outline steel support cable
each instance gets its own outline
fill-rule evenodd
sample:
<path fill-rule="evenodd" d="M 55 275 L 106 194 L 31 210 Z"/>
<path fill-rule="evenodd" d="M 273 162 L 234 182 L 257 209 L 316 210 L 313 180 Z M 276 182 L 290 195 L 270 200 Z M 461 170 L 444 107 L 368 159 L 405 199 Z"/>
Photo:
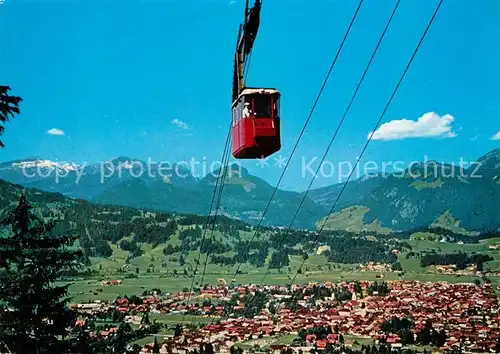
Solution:
<path fill-rule="evenodd" d="M 321 97 L 332 71 L 342 50 L 349 33 L 358 14 L 364 0 L 360 0 L 360 1 L 348 27 L 348 28 L 338 49 L 323 83 L 303 127 L 292 149 L 292 151 L 288 160 L 269 199 L 261 217 L 256 227 L 256 229 L 250 240 L 247 248 L 244 254 L 248 254 L 250 250 L 251 244 L 258 232 L 264 218 L 278 189 L 279 186 L 288 167 L 291 159 L 294 154 L 303 135 L 307 127 L 318 102 Z M 235 279 L 236 276 L 240 268 L 244 261 L 245 257 L 242 260 L 239 264 L 234 275 L 231 279 Z"/>
<path fill-rule="evenodd" d="M 206 237 L 206 233 L 209 227 L 211 230 L 212 240 L 213 238 L 213 231 L 215 227 L 217 214 L 219 209 L 221 200 L 222 192 L 224 186 L 225 172 L 226 169 L 223 167 L 227 164 L 230 155 L 229 151 L 230 141 L 230 130 L 226 142 L 225 149 L 226 153 L 223 154 L 223 158 L 221 162 L 221 173 L 217 177 L 216 185 L 214 189 L 214 194 L 217 195 L 215 204 L 216 204 L 215 208 L 211 209 L 210 216 L 215 209 L 215 213 L 211 221 L 212 222 L 210 227 L 210 221 L 206 224 L 204 232 L 200 246 L 200 248 L 196 262 L 195 271 L 193 275 L 193 280 L 191 285 L 191 289 L 189 293 L 188 299 L 188 303 L 191 297 L 191 293 L 194 288 L 194 284 L 196 276 L 197 269 L 200 263 L 201 256 L 202 252 L 201 251 Z M 201 284 L 203 281 L 206 269 L 206 264 L 201 278 Z M 191 322 L 194 323 L 194 315 Z M 217 190 L 217 186 L 220 188 Z M 208 252 L 207 255 L 208 258 Z"/>
<path fill-rule="evenodd" d="M 220 206 L 224 184 L 225 179 L 227 175 L 227 171 L 229 168 L 229 147 L 231 139 L 230 138 L 232 122 L 231 123 L 226 141 L 226 146 L 224 151 L 228 150 L 227 155 L 223 152 L 222 167 L 222 181 L 217 200 L 215 209 L 216 211 L 214 216 L 213 223 L 211 231 L 211 240 L 213 241 L 214 237 L 213 232 L 215 227 L 217 214 Z M 252 56 L 252 50 L 248 56 L 248 60 L 245 60 L 244 69 L 244 83 L 247 79 L 250 67 L 250 63 Z M 207 249 L 207 253 L 201 280 L 200 285 L 203 286 L 203 282 L 206 271 L 207 266 L 210 253 Z M 205 237 L 205 232 L 200 247 L 199 256 L 196 263 L 196 267 L 198 266 L 201 255 L 201 248 L 203 245 L 203 241 Z M 194 286 L 194 278 L 196 275 L 196 269 L 193 278 L 193 283 L 192 281 L 189 297 Z M 217 185 L 214 190 L 214 198 L 216 191 Z M 193 315 L 193 323 L 195 317 Z M 211 205 L 212 207 L 213 198 Z"/>
<path fill-rule="evenodd" d="M 190 288 L 187 302 L 188 304 L 191 298 L 191 293 L 194 287 L 194 284 L 201 254 L 201 248 L 203 245 L 206 235 L 208 226 L 210 222 L 210 218 L 212 213 L 213 206 L 216 199 L 217 191 L 217 187 L 218 187 L 221 175 L 219 174 L 216 181 L 214 188 L 209 210 L 206 221 L 203 227 L 203 233 L 201 242 L 200 247 L 200 252 L 197 259 L 193 275 L 193 279 Z M 232 119 L 231 121 L 225 143 L 225 147 L 223 151 L 222 158 L 221 160 L 224 161 L 229 153 L 229 147 L 231 139 L 231 135 Z M 185 314 L 184 312 L 181 322 L 184 324 Z"/>
<path fill-rule="evenodd" d="M 358 164 L 366 150 L 375 132 L 378 128 L 398 90 L 419 49 L 429 30 L 444 0 L 440 0 L 434 12 L 411 57 L 404 70 L 385 107 L 373 129 L 359 156 L 346 181 L 343 185 L 339 194 L 326 218 L 318 232 L 316 233 L 314 242 L 311 246 L 308 252 L 309 254 L 316 247 L 320 234 L 323 230 L 326 223 L 333 212 L 340 199 Z M 305 262 L 305 258 L 302 262 L 290 284 L 290 286 L 293 284 L 298 274 Z"/>
<path fill-rule="evenodd" d="M 348 114 L 362 84 L 372 63 L 385 35 L 399 6 L 401 0 L 397 0 L 396 4 L 388 20 L 375 48 L 374 49 L 367 65 L 348 104 L 340 121 L 331 139 L 315 173 L 308 186 L 290 223 L 283 233 L 281 239 L 280 239 L 278 248 L 276 252 L 279 252 L 288 233 L 291 229 L 296 218 L 312 186 L 314 181 L 320 170 L 322 165 L 328 154 Z M 266 271 L 259 286 L 262 286 L 263 283 L 270 270 L 270 265 Z"/>
<path fill-rule="evenodd" d="M 213 242 L 215 237 L 214 236 L 214 230 L 216 223 L 217 214 L 220 207 L 223 191 L 225 184 L 225 180 L 227 177 L 228 170 L 230 169 L 229 162 L 230 154 L 227 153 L 226 160 L 222 162 L 223 167 L 222 168 L 222 180 L 218 195 L 216 204 L 215 213 L 211 230 L 210 240 Z M 206 272 L 209 257 L 211 252 L 207 248 L 207 252 L 203 270 L 200 282 L 200 287 L 203 287 L 203 283 Z M 192 325 L 195 319 L 195 315 L 193 315 L 192 320 Z M 201 245 L 200 250 L 199 255 L 201 255 Z"/>
<path fill-rule="evenodd" d="M 227 177 L 227 171 L 229 168 L 229 152 L 227 155 L 227 159 L 224 163 L 224 159 L 222 162 L 222 167 L 223 173 L 221 186 L 217 200 L 216 205 L 217 205 L 215 209 L 216 211 L 213 222 L 211 233 L 211 240 L 213 241 L 214 237 L 213 233 L 216 221 L 217 213 L 219 209 L 221 201 L 225 178 Z M 253 52 L 251 51 L 248 56 L 248 60 L 245 60 L 244 69 L 244 82 L 246 82 L 250 68 L 250 64 Z M 207 249 L 207 253 L 206 257 L 203 271 L 200 283 L 201 286 L 203 286 L 203 282 L 206 271 L 208 261 L 210 253 Z M 228 144 L 230 144 L 230 134 L 229 132 L 228 138 L 226 141 L 226 149 L 228 149 Z M 200 247 L 200 251 L 199 255 L 201 256 L 201 245 Z M 231 133 L 231 125 L 229 130 Z M 193 317 L 193 323 L 194 321 L 194 315 Z M 197 262 L 199 262 L 199 257 Z"/>

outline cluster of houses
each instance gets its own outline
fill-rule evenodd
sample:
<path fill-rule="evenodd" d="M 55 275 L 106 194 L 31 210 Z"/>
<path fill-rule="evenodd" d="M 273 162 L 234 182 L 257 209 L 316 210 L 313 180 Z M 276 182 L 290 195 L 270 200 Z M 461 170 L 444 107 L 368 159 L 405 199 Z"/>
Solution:
<path fill-rule="evenodd" d="M 369 263 L 359 265 L 357 268 L 358 271 L 365 272 L 378 272 L 380 273 L 393 271 L 390 265 L 383 263 L 371 262 L 367 262 Z"/>
<path fill-rule="evenodd" d="M 254 285 L 231 288 L 223 284 L 202 290 L 198 293 L 177 293 L 167 297 L 149 296 L 143 298 L 142 304 L 132 303 L 126 298 L 119 298 L 113 303 L 94 304 L 90 311 L 106 311 L 111 305 L 130 316 L 147 311 L 166 314 L 189 313 L 210 317 L 213 321 L 198 330 L 184 330 L 181 336 L 166 339 L 161 345 L 161 353 L 186 353 L 197 348 L 204 342 L 211 342 L 216 353 L 227 353 L 235 343 L 276 337 L 278 335 L 298 335 L 300 330 L 318 327 L 329 327 L 332 333 L 325 338 L 318 339 L 313 335 L 307 335 L 305 346 L 292 348 L 297 352 L 301 349 L 305 354 L 313 347 L 324 348 L 329 344 L 338 344 L 342 333 L 372 339 L 375 343 L 384 342 L 395 348 L 402 347 L 401 339 L 396 333 L 385 333 L 380 329 L 383 323 L 393 318 L 411 318 L 414 324 L 413 330 L 416 334 L 431 322 L 433 329 L 446 331 L 446 342 L 440 351 L 453 349 L 476 352 L 494 352 L 500 337 L 500 323 L 499 302 L 490 284 L 486 283 L 481 286 L 467 283 L 453 284 L 444 282 L 430 283 L 414 281 L 389 281 L 390 293 L 379 297 L 376 293 L 369 297 L 367 289 L 372 282 L 348 283 L 295 285 L 290 288 L 283 286 L 270 286 L 258 287 Z M 231 318 L 223 318 L 225 308 L 217 303 L 258 291 L 265 292 L 268 300 L 262 312 L 252 318 L 244 318 L 240 312 L 246 304 L 239 300 L 233 308 Z M 350 301 L 337 301 L 334 296 L 315 298 L 311 290 L 319 286 L 327 288 L 347 287 L 353 295 Z M 300 292 L 306 293 L 293 309 L 287 307 L 293 294 Z M 74 307 L 79 311 L 89 311 L 89 303 Z M 150 352 L 152 344 L 143 348 L 144 353 Z M 360 294 L 355 290 L 359 284 L 362 290 Z M 213 304 L 204 299 L 213 299 Z"/>
<path fill-rule="evenodd" d="M 463 275 L 476 275 L 481 276 L 482 273 L 477 271 L 476 266 L 475 264 L 463 269 L 459 269 L 454 265 L 433 265 L 429 266 L 429 272 L 434 273 L 444 274 Z"/>
<path fill-rule="evenodd" d="M 473 264 L 464 269 L 459 269 L 454 265 L 433 265 L 429 266 L 429 272 L 431 273 L 446 274 L 451 275 L 474 276 L 479 276 L 477 277 L 486 276 L 492 276 L 496 277 L 500 276 L 500 271 L 496 270 L 478 271 L 476 264 Z"/>

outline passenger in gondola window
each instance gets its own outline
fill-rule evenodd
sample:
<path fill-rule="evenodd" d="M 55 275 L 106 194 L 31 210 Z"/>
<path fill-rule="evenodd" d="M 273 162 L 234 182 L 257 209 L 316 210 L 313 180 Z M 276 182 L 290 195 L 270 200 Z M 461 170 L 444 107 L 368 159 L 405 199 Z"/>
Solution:
<path fill-rule="evenodd" d="M 251 117 L 251 113 L 250 104 L 251 103 L 247 102 L 244 105 L 243 114 L 243 118 L 249 118 Z"/>

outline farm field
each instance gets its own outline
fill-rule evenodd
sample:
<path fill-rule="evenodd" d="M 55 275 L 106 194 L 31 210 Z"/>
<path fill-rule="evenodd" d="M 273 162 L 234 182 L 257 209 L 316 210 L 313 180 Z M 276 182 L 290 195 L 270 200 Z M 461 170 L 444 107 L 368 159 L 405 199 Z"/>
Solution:
<path fill-rule="evenodd" d="M 103 285 L 96 279 L 90 279 L 74 281 L 70 288 L 70 294 L 73 298 L 72 303 L 78 303 L 96 300 L 115 300 L 118 296 L 133 295 L 140 295 L 146 290 L 150 290 L 154 288 L 158 288 L 166 292 L 173 292 L 180 291 L 191 286 L 192 278 L 165 276 L 146 275 L 131 279 L 123 279 L 122 284 L 114 285 Z M 296 279 L 295 284 L 305 284 L 311 282 L 320 282 L 348 280 L 369 280 L 373 281 L 382 279 L 377 278 L 378 273 L 362 272 L 353 271 L 353 272 L 343 271 L 300 275 Z M 409 272 L 403 276 L 399 276 L 395 273 L 384 273 L 384 280 L 416 280 L 426 282 L 435 282 L 444 281 L 453 283 L 472 282 L 478 277 L 470 276 L 459 276 L 436 274 Z M 248 275 L 241 275 L 236 278 L 236 283 L 245 284 L 259 284 L 265 272 Z M 290 281 L 288 276 L 280 274 L 269 274 L 263 284 L 276 285 L 288 284 Z M 224 275 L 209 274 L 205 276 L 204 283 L 212 284 L 216 284 L 218 278 L 224 278 Z M 500 277 L 490 277 L 493 286 L 500 285 Z M 102 289 L 102 292 L 96 292 L 96 289 Z M 230 280 L 226 276 L 225 280 Z"/>
<path fill-rule="evenodd" d="M 196 261 L 199 255 L 192 250 L 185 259 L 185 264 L 182 268 L 178 262 L 168 262 L 166 267 L 161 267 L 162 246 L 146 248 L 145 254 L 140 257 L 133 258 L 128 265 L 129 270 L 125 273 L 116 273 L 118 269 L 126 264 L 127 252 L 122 250 L 116 245 L 112 245 L 113 255 L 108 259 L 92 258 L 92 267 L 98 274 L 90 278 L 74 280 L 70 288 L 70 293 L 74 303 L 97 300 L 112 300 L 119 296 L 139 294 L 157 287 L 164 292 L 176 292 L 191 287 Z M 443 281 L 456 283 L 465 282 L 472 282 L 479 277 L 473 276 L 440 274 L 430 273 L 427 268 L 421 268 L 417 258 L 406 259 L 406 253 L 401 252 L 398 257 L 405 274 L 401 276 L 394 272 L 379 273 L 358 271 L 355 264 L 341 264 L 329 263 L 323 255 L 314 255 L 308 258 L 303 267 L 304 273 L 297 275 L 294 283 L 299 284 L 318 282 L 349 280 L 381 280 L 378 274 L 383 274 L 383 280 L 414 280 L 434 282 Z M 291 256 L 289 267 L 279 270 L 273 269 L 264 277 L 267 268 L 256 268 L 244 263 L 240 269 L 242 274 L 234 275 L 236 267 L 224 267 L 208 263 L 202 284 L 216 284 L 222 277 L 228 284 L 233 278 L 236 284 L 260 284 L 264 278 L 263 284 L 281 285 L 290 283 L 302 261 L 301 256 Z M 486 269 L 500 270 L 500 251 L 488 249 L 488 244 L 499 243 L 499 238 L 482 241 L 476 244 L 466 244 L 446 243 L 424 240 L 409 240 L 413 252 L 433 251 L 445 253 L 452 253 L 460 251 L 468 253 L 483 253 L 492 256 L 494 260 L 486 263 Z M 196 277 L 195 285 L 200 283 L 206 255 L 201 255 Z M 123 283 L 116 285 L 101 285 L 102 280 L 120 279 Z M 500 277 L 490 276 L 490 280 L 494 286 L 500 285 Z M 145 271 L 153 262 L 153 266 L 150 272 Z M 135 274 L 136 267 L 140 269 L 139 273 Z M 182 273 L 184 269 L 188 269 L 187 274 Z"/>

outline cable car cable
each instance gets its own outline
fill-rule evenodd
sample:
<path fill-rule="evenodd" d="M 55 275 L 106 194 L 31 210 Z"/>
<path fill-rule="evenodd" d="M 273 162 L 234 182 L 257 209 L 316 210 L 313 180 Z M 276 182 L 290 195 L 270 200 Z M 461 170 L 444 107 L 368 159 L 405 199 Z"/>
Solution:
<path fill-rule="evenodd" d="M 230 155 L 228 152 L 225 159 L 222 163 L 222 177 L 221 186 L 220 186 L 216 204 L 215 213 L 211 230 L 210 240 L 213 242 L 215 238 L 214 235 L 214 229 L 216 224 L 216 220 L 220 206 L 222 197 L 223 190 L 225 185 L 225 180 L 227 177 L 228 172 L 230 168 L 229 163 Z M 203 282 L 207 267 L 209 257 L 211 252 L 207 248 L 207 252 L 203 270 L 200 282 L 200 287 L 203 287 Z M 200 245 L 200 250 L 199 254 L 201 257 L 202 246 L 204 245 Z M 194 323 L 195 316 L 193 314 L 192 323 Z M 230 144 L 230 139 L 229 142 Z M 199 263 L 199 258 L 198 261 Z"/>
<path fill-rule="evenodd" d="M 230 145 L 231 129 L 232 123 L 231 123 L 226 141 L 226 146 L 224 151 L 228 152 L 223 154 L 222 165 L 222 181 L 221 185 L 217 199 L 214 218 L 210 238 L 213 242 L 214 238 L 213 232 L 214 230 L 216 221 L 217 213 L 220 207 L 223 189 L 225 184 L 225 179 L 227 176 L 227 172 L 229 169 L 229 160 L 230 156 L 229 149 Z M 250 64 L 253 52 L 251 50 L 248 56 L 248 60 L 245 60 L 244 67 L 244 81 L 247 81 L 248 73 L 250 68 Z M 206 271 L 208 260 L 210 253 L 207 249 L 207 253 L 200 283 L 201 286 L 203 286 L 203 281 Z M 203 245 L 203 241 L 201 242 L 199 256 L 197 260 L 197 267 L 201 256 L 201 248 Z M 259 2 L 262 6 L 263 1 Z M 193 283 L 192 285 L 191 292 L 193 288 Z M 194 321 L 194 315 L 193 317 L 193 323 Z"/>
<path fill-rule="evenodd" d="M 224 185 L 227 168 L 225 168 L 229 159 L 229 155 L 230 138 L 226 140 L 226 143 L 221 164 L 221 173 L 217 177 L 216 184 L 213 193 L 217 195 L 215 205 L 216 203 L 215 209 L 211 208 L 209 216 L 212 216 L 212 210 L 215 210 L 215 214 L 213 215 L 211 227 L 209 221 L 205 226 L 205 228 L 201 243 L 200 244 L 200 248 L 196 262 L 195 270 L 193 275 L 193 279 L 188 297 L 188 304 L 191 297 L 191 293 L 194 288 L 194 283 L 196 276 L 197 269 L 199 265 L 203 247 L 207 231 L 210 227 L 211 231 L 211 238 L 213 241 L 213 233 L 216 223 L 217 214 L 220 207 L 220 203 L 222 195 L 222 192 Z M 201 284 L 203 281 L 206 269 L 206 263 L 201 278 Z M 194 323 L 194 315 L 192 321 Z M 207 258 L 209 253 L 207 251 Z M 217 186 L 219 188 L 217 191 Z"/>
<path fill-rule="evenodd" d="M 366 150 L 375 132 L 378 128 L 398 90 L 419 49 L 429 30 L 444 0 L 440 0 L 429 22 L 416 47 L 399 80 L 389 99 L 374 128 L 357 159 L 355 164 L 334 203 L 319 231 L 316 233 L 314 242 L 307 253 L 310 253 L 317 245 L 319 235 L 323 230 L 326 223 L 333 212 L 358 164 Z M 299 271 L 305 263 L 305 258 L 298 269 L 290 284 L 290 286 L 294 283 Z"/>
<path fill-rule="evenodd" d="M 232 120 L 231 121 L 222 158 L 222 178 L 216 203 L 215 212 L 211 229 L 211 240 L 214 241 L 214 236 L 213 232 L 215 227 L 217 214 L 220 207 L 224 183 L 229 167 L 230 149 L 231 136 Z M 189 302 L 194 285 L 196 274 L 201 256 L 208 225 L 208 221 L 203 228 L 205 228 L 201 243 L 199 252 L 196 264 L 190 291 L 188 297 L 188 302 Z M 252 51 L 250 51 L 248 58 L 244 64 L 244 82 L 248 74 Z M 207 220 L 210 220 L 210 216 L 212 213 L 212 209 L 214 198 L 217 193 L 217 186 L 219 183 L 220 173 L 219 175 L 214 189 L 209 214 Z M 208 249 L 201 279 L 201 287 L 206 271 L 206 269 L 210 253 Z M 243 34 L 248 29 L 246 28 L 248 12 L 245 10 L 245 25 L 243 29 Z M 248 8 L 248 0 L 246 7 Z M 194 323 L 194 315 L 192 321 Z M 261 0 L 260 4 L 262 4 Z M 245 54 L 244 58 L 246 58 Z M 184 315 L 183 320 L 184 322 Z"/>
<path fill-rule="evenodd" d="M 188 303 L 191 297 L 191 293 L 193 289 L 200 257 L 201 257 L 201 248 L 203 245 L 212 212 L 213 206 L 216 199 L 217 192 L 217 188 L 219 184 L 220 174 L 218 175 L 214 188 L 209 210 L 206 221 L 203 227 L 204 230 L 200 246 L 200 252 L 198 258 L 196 262 L 195 269 L 193 275 L 193 279 L 191 284 L 189 293 L 188 298 Z M 222 156 L 222 162 L 225 158 L 229 153 L 229 145 L 231 135 L 231 131 L 232 121 L 231 121 L 228 132 L 225 145 Z M 183 323 L 185 318 L 185 314 L 184 312 L 181 323 Z"/>
<path fill-rule="evenodd" d="M 291 159 L 294 154 L 303 135 L 307 127 L 318 102 L 321 97 L 325 87 L 327 83 L 331 73 L 343 48 L 345 42 L 357 16 L 362 5 L 364 0 L 360 0 L 355 12 L 351 20 L 347 30 L 339 47 L 333 60 L 331 65 L 318 94 L 297 140 L 296 141 L 292 150 L 290 157 L 285 165 L 276 185 L 269 199 L 261 217 L 254 233 L 249 242 L 248 247 L 245 254 L 249 254 L 251 243 L 257 234 L 265 215 L 267 212 L 276 193 L 286 171 L 289 165 Z M 236 274 L 238 273 L 245 257 L 244 256 L 241 262 L 240 262 L 232 279 L 235 279 Z"/>
<path fill-rule="evenodd" d="M 296 218 L 312 186 L 314 181 L 336 138 L 348 114 L 362 84 L 378 50 L 385 36 L 395 14 L 399 6 L 401 0 L 397 0 L 396 4 L 388 20 L 375 48 L 374 49 L 367 65 L 348 104 L 340 121 L 330 141 L 315 173 L 309 184 L 289 225 L 283 233 L 278 247 L 276 252 L 278 252 L 282 246 L 285 238 L 287 234 L 291 229 Z M 260 286 L 262 285 L 271 268 L 270 269 L 270 264 L 266 272 L 263 277 Z"/>

